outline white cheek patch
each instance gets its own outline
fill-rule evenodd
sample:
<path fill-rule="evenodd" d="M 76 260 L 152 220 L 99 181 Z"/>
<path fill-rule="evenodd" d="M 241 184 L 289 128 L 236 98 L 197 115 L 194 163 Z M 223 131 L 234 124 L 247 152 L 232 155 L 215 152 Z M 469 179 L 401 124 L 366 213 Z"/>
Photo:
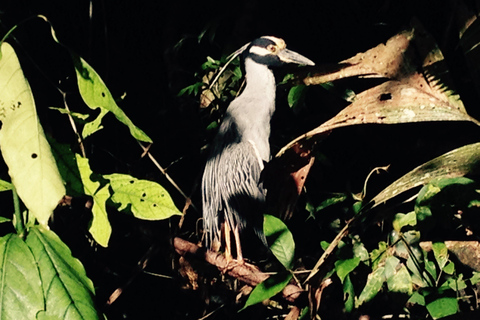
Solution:
<path fill-rule="evenodd" d="M 271 52 L 265 48 L 260 47 L 256 46 L 252 46 L 249 51 L 251 53 L 261 56 L 266 56 L 270 54 L 271 54 Z"/>

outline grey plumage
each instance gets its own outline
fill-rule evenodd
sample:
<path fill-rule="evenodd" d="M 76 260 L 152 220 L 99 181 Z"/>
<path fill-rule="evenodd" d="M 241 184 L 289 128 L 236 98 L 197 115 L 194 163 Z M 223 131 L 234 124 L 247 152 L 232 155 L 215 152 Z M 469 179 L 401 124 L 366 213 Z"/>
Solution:
<path fill-rule="evenodd" d="M 202 193 L 204 224 L 206 248 L 219 248 L 221 238 L 222 224 L 228 224 L 230 230 L 234 233 L 236 227 L 240 236 L 251 235 L 255 234 L 266 246 L 266 241 L 263 232 L 263 216 L 266 193 L 260 181 L 260 177 L 263 167 L 263 163 L 270 160 L 270 148 L 269 144 L 270 128 L 270 121 L 275 108 L 275 79 L 273 73 L 269 67 L 289 63 L 314 64 L 309 60 L 286 49 L 283 40 L 272 37 L 263 37 L 254 41 L 248 46 L 244 47 L 244 62 L 246 78 L 246 86 L 244 90 L 229 106 L 214 141 L 210 155 L 207 161 L 202 181 Z M 237 255 L 240 249 L 237 245 Z"/>

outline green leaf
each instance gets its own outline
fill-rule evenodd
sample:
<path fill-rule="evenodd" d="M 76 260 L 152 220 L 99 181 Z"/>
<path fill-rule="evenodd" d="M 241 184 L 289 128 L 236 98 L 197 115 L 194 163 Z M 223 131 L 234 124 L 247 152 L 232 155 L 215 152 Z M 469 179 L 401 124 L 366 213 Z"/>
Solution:
<path fill-rule="evenodd" d="M 413 290 L 413 286 L 412 279 L 408 270 L 404 264 L 399 262 L 401 261 L 397 258 L 392 256 L 386 259 L 385 266 L 385 275 L 387 282 L 388 289 L 392 292 L 397 292 L 406 293 L 411 295 Z"/>
<path fill-rule="evenodd" d="M 6 181 L 2 180 L 0 180 L 0 192 L 3 191 L 13 190 L 12 189 L 12 184 Z"/>
<path fill-rule="evenodd" d="M 65 194 L 65 189 L 54 158 L 42 128 L 39 122 L 32 93 L 28 83 L 24 76 L 14 50 L 9 44 L 4 42 L 1 46 L 0 75 L 0 120 L 2 124 L 0 131 L 0 148 L 4 159 L 9 169 L 9 174 L 20 198 L 29 210 L 41 224 L 46 224 L 54 209 Z"/>
<path fill-rule="evenodd" d="M 292 278 L 291 274 L 280 273 L 280 274 L 273 275 L 268 278 L 264 281 L 256 286 L 249 296 L 244 306 L 240 311 L 245 309 L 250 306 L 261 302 L 272 297 L 278 293 L 282 291 Z"/>
<path fill-rule="evenodd" d="M 446 274 L 453 275 L 455 272 L 455 265 L 454 263 L 450 261 L 443 269 L 443 270 Z"/>
<path fill-rule="evenodd" d="M 293 237 L 291 233 L 288 229 L 286 225 L 279 219 L 273 216 L 269 215 L 264 215 L 264 232 L 270 245 L 270 249 L 275 256 L 282 264 L 285 268 L 290 269 L 292 268 L 293 260 L 295 252 L 295 245 Z"/>
<path fill-rule="evenodd" d="M 447 178 L 459 177 L 468 174 L 474 174 L 480 172 L 480 143 L 475 143 L 458 148 L 442 155 L 419 166 L 408 173 L 391 184 L 371 200 L 373 207 L 377 206 L 398 195 L 406 191 L 428 183 L 440 177 Z"/>
<path fill-rule="evenodd" d="M 356 302 L 356 307 L 358 307 L 374 298 L 377 294 L 382 288 L 383 284 L 385 281 L 385 267 L 379 267 L 372 273 L 368 275 L 367 282 Z"/>
<path fill-rule="evenodd" d="M 426 305 L 427 310 L 433 319 L 439 319 L 447 316 L 452 315 L 457 313 L 459 309 L 457 298 L 445 297 L 444 298 L 440 298 L 431 302 Z"/>
<path fill-rule="evenodd" d="M 480 272 L 478 272 L 474 271 L 472 277 L 470 279 L 471 284 L 474 285 L 480 283 Z"/>
<path fill-rule="evenodd" d="M 425 306 L 425 297 L 419 293 L 418 292 L 414 292 L 410 298 L 409 297 L 408 303 L 422 305 L 420 306 Z"/>
<path fill-rule="evenodd" d="M 435 258 L 440 269 L 443 270 L 443 269 L 449 260 L 448 259 L 448 250 L 446 246 L 443 242 L 437 242 L 432 244 L 432 247 Z"/>
<path fill-rule="evenodd" d="M 42 284 L 38 287 L 44 290 L 43 291 L 45 302 L 45 311 L 38 314 L 37 319 L 64 319 L 68 320 L 81 319 L 99 319 L 99 315 L 95 309 L 93 300 L 94 292 L 93 284 L 87 276 L 84 268 L 78 260 L 72 257 L 71 253 L 67 246 L 53 232 L 40 227 L 34 227 L 30 229 L 25 241 L 35 258 L 35 269 L 38 268 Z"/>
<path fill-rule="evenodd" d="M 335 269 L 339 278 L 343 284 L 346 276 L 351 272 L 358 266 L 360 262 L 360 258 L 358 257 L 354 257 L 354 258 L 343 260 L 339 260 L 335 262 Z"/>
<path fill-rule="evenodd" d="M 296 85 L 298 86 L 293 86 L 290 90 L 288 94 L 288 104 L 290 108 L 294 108 L 303 103 L 305 95 L 306 90 L 308 89 L 306 85 Z"/>
<path fill-rule="evenodd" d="M 55 157 L 58 162 L 60 171 L 65 182 L 69 195 L 77 196 L 88 195 L 93 197 L 93 204 L 92 209 L 93 219 L 90 226 L 89 231 L 96 242 L 107 248 L 112 229 L 107 216 L 106 203 L 110 196 L 108 184 L 102 187 L 99 181 L 92 181 L 92 172 L 90 168 L 88 159 L 84 158 L 77 154 L 74 154 L 67 145 L 57 143 L 51 140 Z"/>
<path fill-rule="evenodd" d="M 49 109 L 58 111 L 59 112 L 62 114 L 67 114 L 78 120 L 83 121 L 84 121 L 90 116 L 87 114 L 83 114 L 70 111 L 65 108 L 51 107 L 49 107 Z"/>
<path fill-rule="evenodd" d="M 349 313 L 350 312 L 352 311 L 355 305 L 355 293 L 354 288 L 349 275 L 347 275 L 343 284 L 344 299 L 345 305 L 345 311 Z"/>
<path fill-rule="evenodd" d="M 396 214 L 393 221 L 393 228 L 398 232 L 400 232 L 403 227 L 408 226 L 416 226 L 417 221 L 416 220 L 416 216 L 415 212 L 411 212 L 406 214 L 400 213 Z"/>
<path fill-rule="evenodd" d="M 112 229 L 108 219 L 106 207 L 106 202 L 110 195 L 109 192 L 108 185 L 102 187 L 100 182 L 92 180 L 92 172 L 89 165 L 89 160 L 78 154 L 75 154 L 77 165 L 79 171 L 84 193 L 85 194 L 93 197 L 93 204 L 92 208 L 93 218 L 89 231 L 92 235 L 97 243 L 107 248 Z"/>
<path fill-rule="evenodd" d="M 388 252 L 388 246 L 386 242 L 382 241 L 378 243 L 379 248 L 377 249 L 372 250 L 371 255 L 370 253 L 372 264 L 372 269 L 375 270 L 379 264 L 385 260 L 387 256 Z"/>
<path fill-rule="evenodd" d="M 37 268 L 35 259 L 30 249 L 18 235 L 14 234 L 10 234 L 0 239 L 0 270 L 1 274 L 0 283 L 0 319 L 36 319 L 36 314 L 44 308 L 44 301 L 39 271 Z"/>
<path fill-rule="evenodd" d="M 93 133 L 101 128 L 100 124 L 101 120 L 106 113 L 111 112 L 114 114 L 117 119 L 128 127 L 132 136 L 137 140 L 151 143 L 152 141 L 142 130 L 135 126 L 123 111 L 123 110 L 119 108 L 109 90 L 103 81 L 93 68 L 83 59 L 75 53 L 71 51 L 71 56 L 74 63 L 80 93 L 86 105 L 92 109 L 102 108 L 100 114 L 91 125 L 86 126 L 87 128 L 82 135 L 85 136 Z"/>
<path fill-rule="evenodd" d="M 157 220 L 166 219 L 174 215 L 181 215 L 182 213 L 178 210 L 170 196 L 162 186 L 155 182 L 144 180 L 139 180 L 129 175 L 121 174 L 112 174 L 102 176 L 110 181 L 110 186 L 113 191 L 111 200 L 119 206 L 118 210 L 124 210 L 128 208 L 136 218 L 148 220 Z"/>
<path fill-rule="evenodd" d="M 317 212 L 324 209 L 328 207 L 336 204 L 341 203 L 348 199 L 348 197 L 346 194 L 340 193 L 339 194 L 335 194 L 331 197 L 321 202 L 321 204 L 315 208 L 315 212 Z"/>

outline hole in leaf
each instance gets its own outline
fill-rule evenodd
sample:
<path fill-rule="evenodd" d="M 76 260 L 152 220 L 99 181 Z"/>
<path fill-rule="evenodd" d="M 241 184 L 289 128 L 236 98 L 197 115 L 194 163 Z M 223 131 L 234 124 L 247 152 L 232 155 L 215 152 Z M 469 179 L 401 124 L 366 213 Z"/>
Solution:
<path fill-rule="evenodd" d="M 104 92 L 101 93 L 102 97 L 105 97 L 106 96 Z"/>
<path fill-rule="evenodd" d="M 143 192 L 142 197 L 146 197 L 146 193 L 144 193 Z"/>
<path fill-rule="evenodd" d="M 142 202 L 146 201 L 144 199 L 140 199 L 141 203 Z"/>
<path fill-rule="evenodd" d="M 130 180 L 130 182 L 132 185 L 135 181 L 134 180 Z"/>
<path fill-rule="evenodd" d="M 35 159 L 39 156 L 35 153 L 31 153 L 33 154 L 31 155 L 32 159 Z"/>
<path fill-rule="evenodd" d="M 154 202 L 153 207 L 157 207 L 157 204 L 155 203 Z"/>
<path fill-rule="evenodd" d="M 380 98 L 380 102 L 381 101 L 391 100 L 392 98 L 392 97 L 391 93 L 383 93 L 385 94 L 381 94 Z"/>

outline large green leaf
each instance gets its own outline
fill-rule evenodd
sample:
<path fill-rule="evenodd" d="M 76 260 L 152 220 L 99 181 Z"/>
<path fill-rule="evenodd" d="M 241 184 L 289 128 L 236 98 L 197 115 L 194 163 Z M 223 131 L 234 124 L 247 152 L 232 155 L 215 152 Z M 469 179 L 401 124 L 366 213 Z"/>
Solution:
<path fill-rule="evenodd" d="M 181 215 L 167 191 L 160 185 L 152 181 L 144 180 L 139 180 L 129 175 L 121 174 L 112 174 L 103 176 L 110 181 L 110 186 L 113 191 L 111 199 L 113 202 L 119 205 L 119 210 L 129 209 L 135 217 L 147 220 L 157 220 L 166 219 L 174 215 Z"/>
<path fill-rule="evenodd" d="M 0 271 L 1 275 L 0 282 L 0 319 L 35 319 L 37 312 L 43 310 L 44 306 L 44 302 L 40 276 L 35 259 L 30 249 L 18 235 L 14 234 L 10 234 L 0 239 Z"/>
<path fill-rule="evenodd" d="M 279 219 L 273 216 L 269 215 L 264 215 L 264 232 L 270 245 L 270 249 L 277 259 L 281 262 L 284 267 L 288 269 L 292 268 L 292 266 L 295 250 L 295 245 L 293 237 L 291 233 L 288 229 L 286 225 Z"/>
<path fill-rule="evenodd" d="M 378 293 L 382 288 L 383 284 L 385 281 L 385 267 L 378 267 L 375 271 L 368 275 L 367 282 L 356 302 L 357 307 L 368 301 L 372 300 Z"/>
<path fill-rule="evenodd" d="M 153 142 L 142 130 L 135 126 L 123 111 L 123 110 L 119 108 L 109 90 L 97 72 L 82 58 L 71 51 L 71 55 L 74 63 L 80 93 L 85 103 L 92 109 L 102 108 L 101 109 L 100 115 L 93 121 L 86 125 L 83 132 L 83 136 L 85 137 L 92 134 L 96 131 L 101 129 L 101 119 L 109 112 L 113 113 L 117 119 L 128 127 L 132 136 L 136 139 L 145 142 Z"/>
<path fill-rule="evenodd" d="M 371 200 L 373 207 L 377 206 L 398 195 L 404 192 L 428 183 L 433 180 L 439 178 L 450 178 L 463 176 L 467 174 L 474 174 L 480 172 L 480 143 L 469 144 L 444 154 L 421 165 L 411 171 L 394 182 L 382 191 Z"/>
<path fill-rule="evenodd" d="M 97 181 L 93 181 L 92 172 L 90 168 L 88 159 L 84 158 L 78 154 L 74 154 L 67 145 L 61 144 L 51 141 L 55 157 L 59 165 L 58 166 L 62 176 L 65 181 L 69 195 L 77 196 L 88 195 L 93 198 L 93 204 L 92 209 L 93 219 L 89 230 L 96 242 L 105 247 L 107 246 L 112 230 L 107 216 L 106 203 L 110 196 L 108 184 L 103 186 Z"/>
<path fill-rule="evenodd" d="M 31 228 L 25 241 L 34 257 L 36 265 L 34 263 L 31 267 L 37 268 L 40 274 L 41 282 L 40 288 L 43 289 L 45 309 L 37 315 L 37 319 L 59 319 L 72 320 L 76 319 L 89 320 L 99 319 L 99 316 L 94 306 L 93 295 L 94 297 L 94 289 L 93 284 L 87 276 L 83 265 L 76 259 L 72 256 L 70 251 L 66 245 L 51 231 L 45 229 L 40 226 Z"/>
<path fill-rule="evenodd" d="M 273 275 L 268 278 L 264 281 L 256 286 L 248 298 L 242 310 L 250 306 L 261 302 L 272 297 L 283 290 L 293 276 L 289 273 L 281 273 L 279 274 Z"/>
<path fill-rule="evenodd" d="M 459 311 L 459 308 L 457 299 L 452 297 L 444 297 L 435 300 L 427 304 L 426 307 L 433 319 L 438 319 L 455 314 Z"/>
<path fill-rule="evenodd" d="M 93 218 L 89 231 L 92 235 L 96 242 L 107 248 L 112 229 L 108 219 L 106 207 L 106 202 L 110 196 L 108 185 L 102 186 L 100 182 L 92 180 L 92 175 L 93 173 L 90 167 L 88 158 L 84 158 L 78 154 L 75 154 L 76 160 L 78 167 L 84 191 L 84 194 L 92 196 L 93 200 L 92 212 Z"/>
<path fill-rule="evenodd" d="M 9 174 L 20 198 L 41 224 L 46 224 L 55 207 L 65 194 L 65 189 L 54 158 L 38 119 L 32 93 L 28 83 L 24 76 L 14 50 L 9 44 L 4 42 L 1 46 L 0 73 L 0 120 L 2 124 L 0 131 L 0 148 L 4 159 L 9 169 Z"/>

